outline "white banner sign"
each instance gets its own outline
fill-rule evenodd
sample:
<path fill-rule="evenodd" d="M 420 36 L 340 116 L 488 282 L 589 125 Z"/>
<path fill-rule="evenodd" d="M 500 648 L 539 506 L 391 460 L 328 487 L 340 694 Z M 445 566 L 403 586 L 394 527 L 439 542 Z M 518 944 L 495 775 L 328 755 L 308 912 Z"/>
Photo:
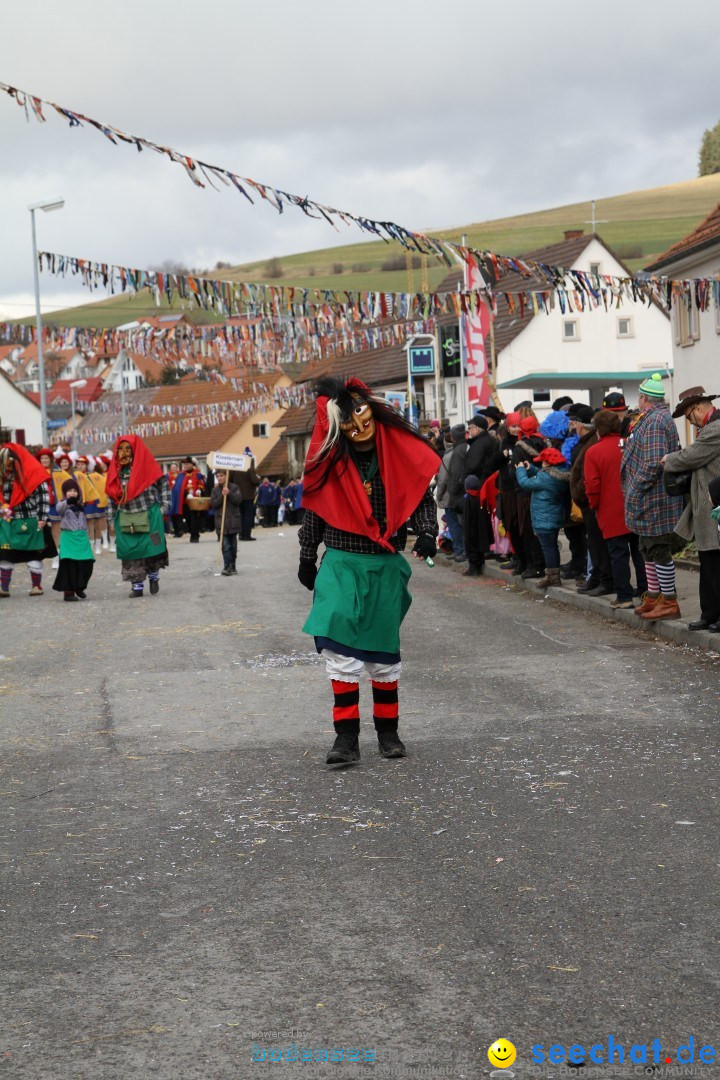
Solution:
<path fill-rule="evenodd" d="M 251 466 L 251 458 L 245 454 L 236 455 L 219 452 L 211 452 L 208 456 L 208 464 L 215 470 L 222 469 L 230 471 L 248 471 Z"/>

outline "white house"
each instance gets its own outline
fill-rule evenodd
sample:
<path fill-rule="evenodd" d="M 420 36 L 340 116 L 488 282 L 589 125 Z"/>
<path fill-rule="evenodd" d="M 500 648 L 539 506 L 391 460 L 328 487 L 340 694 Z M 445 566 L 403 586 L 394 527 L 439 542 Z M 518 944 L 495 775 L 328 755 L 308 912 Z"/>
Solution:
<path fill-rule="evenodd" d="M 485 343 L 498 400 L 506 412 L 524 400 L 530 400 L 539 415 L 550 409 L 552 401 L 563 394 L 599 408 L 605 393 L 612 388 L 622 390 L 630 407 L 636 404 L 638 384 L 652 371 L 672 373 L 672 351 L 668 334 L 669 316 L 658 306 L 627 302 L 619 309 L 587 308 L 583 313 L 568 309 L 563 313 L 557 302 L 549 314 L 537 313 L 527 304 L 522 312 L 517 299 L 514 312 L 500 293 L 539 290 L 547 287 L 540 279 L 525 280 L 514 274 L 507 274 L 494 286 L 498 294 L 498 313 L 493 322 L 493 334 Z M 576 230 L 566 232 L 562 242 L 522 255 L 529 261 L 623 277 L 631 273 L 599 236 Z M 459 419 L 459 379 L 445 379 L 446 414 L 453 423 Z"/>
<path fill-rule="evenodd" d="M 715 286 L 715 296 L 705 312 L 699 310 L 694 292 L 689 298 L 689 303 L 681 296 L 674 296 L 672 307 L 672 332 L 669 336 L 673 356 L 675 400 L 681 391 L 696 386 L 703 386 L 708 392 L 720 394 L 720 281 Z M 674 245 L 651 265 L 646 268 L 647 272 L 675 279 L 720 279 L 720 203 L 709 216 L 692 232 Z"/>
<path fill-rule="evenodd" d="M 0 370 L 0 432 L 2 441 L 10 441 L 28 445 L 39 444 L 42 439 L 41 409 Z"/>

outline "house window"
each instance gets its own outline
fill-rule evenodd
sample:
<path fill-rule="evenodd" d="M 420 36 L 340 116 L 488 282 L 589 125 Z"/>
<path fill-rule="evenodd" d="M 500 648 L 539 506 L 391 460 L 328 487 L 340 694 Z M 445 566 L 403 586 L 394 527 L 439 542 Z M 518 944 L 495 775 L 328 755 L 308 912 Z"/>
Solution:
<path fill-rule="evenodd" d="M 617 322 L 617 338 L 630 338 L 634 337 L 633 317 L 618 317 Z"/>
<path fill-rule="evenodd" d="M 577 320 L 573 320 L 565 319 L 562 324 L 562 335 L 563 341 L 575 341 L 580 340 L 580 330 Z"/>
<path fill-rule="evenodd" d="M 549 389 L 533 389 L 533 403 L 546 403 L 551 401 L 551 393 Z"/>
<path fill-rule="evenodd" d="M 447 389 L 449 393 L 449 403 L 448 407 L 450 412 L 456 412 L 458 407 L 458 391 L 457 384 L 453 382 L 449 382 L 447 385 Z"/>
<path fill-rule="evenodd" d="M 683 297 L 678 297 L 675 301 L 673 307 L 673 321 L 675 329 L 675 343 L 682 347 L 691 346 L 700 338 L 699 313 L 693 298 L 689 306 Z"/>
<path fill-rule="evenodd" d="M 252 425 L 253 438 L 264 438 L 268 437 L 268 424 L 263 422 L 261 423 L 256 423 Z"/>
<path fill-rule="evenodd" d="M 589 268 L 590 275 L 599 276 L 601 271 L 599 262 L 591 262 Z"/>

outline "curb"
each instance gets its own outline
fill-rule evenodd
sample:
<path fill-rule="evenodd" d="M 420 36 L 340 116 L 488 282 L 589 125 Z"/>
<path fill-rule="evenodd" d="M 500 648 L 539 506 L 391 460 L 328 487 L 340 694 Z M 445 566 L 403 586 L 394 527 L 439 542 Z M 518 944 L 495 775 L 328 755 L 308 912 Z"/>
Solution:
<path fill-rule="evenodd" d="M 711 653 L 720 653 L 720 634 L 711 634 L 706 631 L 689 631 L 684 620 L 660 621 L 647 621 L 636 616 L 629 609 L 610 609 L 609 600 L 577 593 L 561 586 L 541 590 L 534 579 L 525 580 L 501 570 L 491 562 L 485 564 L 482 571 L 482 577 L 504 582 L 508 585 L 540 597 L 546 596 L 554 601 L 600 616 L 610 621 L 622 623 L 631 629 L 662 638 L 675 644 L 702 648 Z M 461 573 L 466 566 L 439 560 L 436 565 L 445 566 L 457 573 Z"/>

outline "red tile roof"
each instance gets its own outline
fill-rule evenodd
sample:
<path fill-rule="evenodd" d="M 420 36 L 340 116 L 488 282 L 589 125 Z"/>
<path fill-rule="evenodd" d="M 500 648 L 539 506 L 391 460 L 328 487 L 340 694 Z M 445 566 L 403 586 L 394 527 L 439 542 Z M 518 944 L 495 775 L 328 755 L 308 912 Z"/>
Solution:
<path fill-rule="evenodd" d="M 89 402 L 96 401 L 103 392 L 103 380 L 99 377 L 91 377 L 86 380 L 86 386 L 74 388 L 75 402 Z M 48 393 L 48 403 L 60 399 L 70 403 L 72 395 L 70 384 L 79 380 L 65 379 L 57 379 Z"/>
<path fill-rule="evenodd" d="M 182 455 L 204 455 L 213 450 L 220 450 L 245 422 L 242 418 L 225 421 L 211 428 L 198 428 L 184 432 L 171 433 L 154 436 L 143 436 L 143 440 L 155 456 L 166 458 L 176 458 Z"/>
<path fill-rule="evenodd" d="M 663 254 L 645 269 L 651 272 L 666 266 L 674 261 L 702 251 L 707 248 L 720 245 L 720 202 L 711 213 L 688 235 L 673 245 Z"/>

